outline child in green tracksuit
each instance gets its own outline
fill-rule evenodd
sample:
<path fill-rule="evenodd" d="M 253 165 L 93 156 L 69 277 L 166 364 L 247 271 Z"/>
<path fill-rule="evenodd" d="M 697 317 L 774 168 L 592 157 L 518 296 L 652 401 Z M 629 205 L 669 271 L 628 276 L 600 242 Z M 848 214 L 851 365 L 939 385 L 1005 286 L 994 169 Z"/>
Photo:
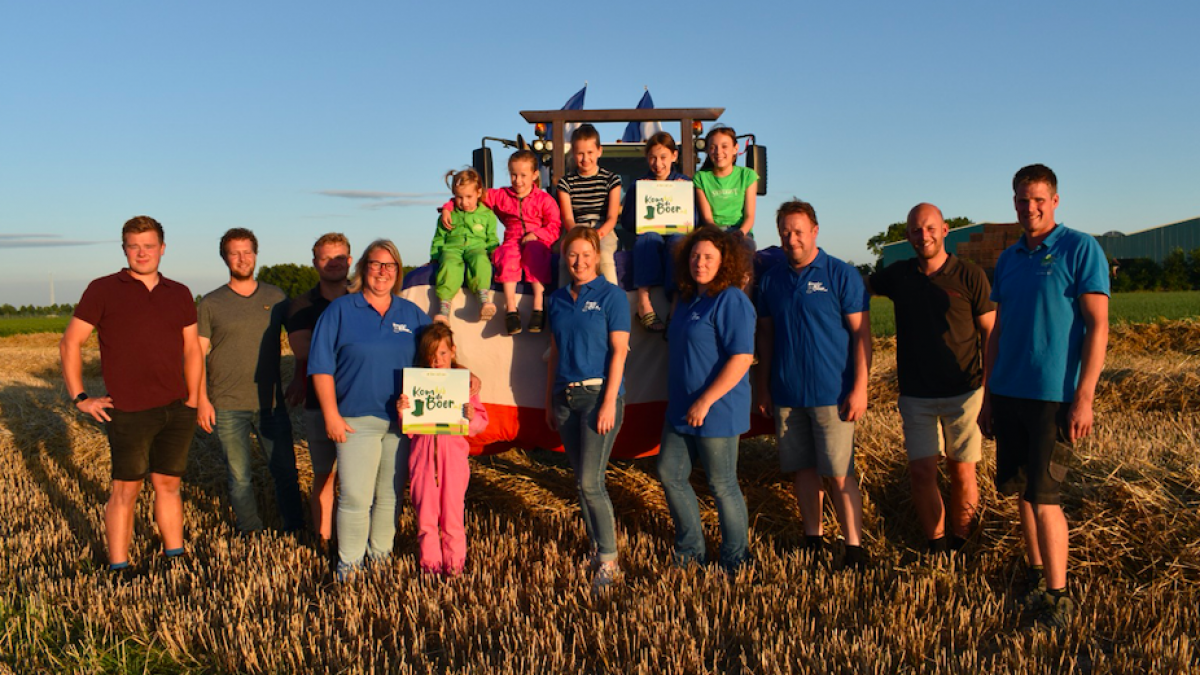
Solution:
<path fill-rule="evenodd" d="M 479 319 L 486 321 L 495 315 L 496 307 L 492 300 L 492 268 L 491 253 L 499 246 L 496 215 L 481 203 L 483 188 L 481 177 L 473 168 L 447 174 L 447 181 L 453 193 L 454 208 L 448 226 L 439 218 L 436 232 L 431 247 L 431 260 L 437 261 L 436 294 L 440 302 L 433 320 L 448 324 L 452 300 L 463 285 L 464 271 L 468 289 L 479 298 L 481 304 Z"/>

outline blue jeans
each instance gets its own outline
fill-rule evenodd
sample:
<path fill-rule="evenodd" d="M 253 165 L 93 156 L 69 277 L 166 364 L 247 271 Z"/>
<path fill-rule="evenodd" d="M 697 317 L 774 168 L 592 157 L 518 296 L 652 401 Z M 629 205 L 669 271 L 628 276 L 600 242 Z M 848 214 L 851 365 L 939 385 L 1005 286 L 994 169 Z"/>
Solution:
<path fill-rule="evenodd" d="M 274 482 L 277 505 L 285 532 L 304 528 L 303 504 L 299 487 L 291 423 L 285 406 L 280 406 L 272 410 L 215 410 L 216 422 L 215 429 L 227 459 L 229 492 L 238 530 L 242 532 L 261 531 L 264 526 L 258 510 L 253 481 L 251 432 L 256 435 L 268 460 L 268 466 Z"/>
<path fill-rule="evenodd" d="M 347 434 L 346 443 L 337 443 L 337 476 L 340 493 L 337 506 L 336 521 L 338 536 L 338 573 L 341 578 L 362 564 L 366 556 L 375 559 L 389 557 L 394 547 L 398 495 L 402 495 L 407 482 L 409 439 L 400 434 L 395 422 L 371 416 L 345 418 L 346 423 L 356 432 Z"/>
<path fill-rule="evenodd" d="M 674 557 L 676 565 L 684 566 L 692 562 L 705 563 L 706 555 L 703 528 L 696 495 L 689 481 L 693 465 L 698 460 L 704 470 L 717 507 L 721 535 L 720 564 L 731 572 L 748 560 L 748 512 L 737 478 L 738 436 L 711 438 L 679 433 L 669 424 L 664 424 L 658 461 L 658 472 L 676 531 Z"/>
<path fill-rule="evenodd" d="M 614 428 L 604 435 L 597 432 L 597 417 L 602 398 L 603 386 L 582 386 L 562 390 L 553 397 L 554 413 L 565 452 L 575 473 L 580 499 L 580 505 L 586 531 L 601 562 L 617 560 L 617 553 L 614 510 L 606 488 L 606 471 L 616 438 L 623 420 L 624 397 L 617 397 Z"/>
<path fill-rule="evenodd" d="M 633 249 L 634 271 L 634 288 L 646 288 L 654 286 L 663 286 L 670 298 L 676 289 L 674 274 L 674 248 L 682 238 L 682 235 L 670 235 L 665 238 L 660 233 L 644 233 L 637 236 Z"/>

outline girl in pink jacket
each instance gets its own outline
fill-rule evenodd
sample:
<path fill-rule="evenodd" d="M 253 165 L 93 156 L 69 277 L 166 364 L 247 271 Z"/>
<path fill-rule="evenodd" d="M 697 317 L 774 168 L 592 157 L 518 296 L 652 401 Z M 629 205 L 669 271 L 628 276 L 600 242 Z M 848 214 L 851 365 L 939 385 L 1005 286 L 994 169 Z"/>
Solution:
<path fill-rule="evenodd" d="M 466 547 L 464 516 L 466 492 L 469 480 L 469 447 L 466 437 L 450 435 L 412 434 L 409 461 L 411 495 L 417 517 L 420 565 L 423 572 L 453 576 L 461 574 L 465 565 Z M 451 330 L 446 324 L 435 323 L 424 329 L 419 342 L 417 360 L 420 367 L 439 368 L 461 368 L 456 359 L 456 351 Z M 464 408 L 464 417 L 469 421 L 468 432 L 472 437 L 486 430 L 489 415 L 477 395 L 471 395 L 469 403 Z M 401 396 L 396 406 L 401 419 L 411 404 L 406 394 Z"/>
<path fill-rule="evenodd" d="M 561 229 L 560 210 L 554 198 L 541 189 L 537 157 L 531 150 L 519 150 L 509 157 L 508 164 L 511 187 L 486 190 L 483 203 L 494 212 L 505 228 L 503 242 L 495 249 L 492 259 L 497 271 L 495 279 L 502 284 L 506 305 L 506 332 L 511 336 L 522 331 L 516 296 L 516 285 L 523 275 L 533 288 L 533 310 L 528 325 L 529 332 L 541 332 L 544 327 L 544 290 L 551 277 L 551 247 L 558 239 Z M 451 202 L 443 207 L 442 224 L 448 225 L 453 206 Z"/>

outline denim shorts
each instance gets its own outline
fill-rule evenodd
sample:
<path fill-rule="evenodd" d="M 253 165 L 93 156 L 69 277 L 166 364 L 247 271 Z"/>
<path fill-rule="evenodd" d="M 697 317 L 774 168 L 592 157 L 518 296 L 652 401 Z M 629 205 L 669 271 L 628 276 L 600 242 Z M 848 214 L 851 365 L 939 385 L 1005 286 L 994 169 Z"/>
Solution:
<path fill-rule="evenodd" d="M 181 400 L 163 406 L 135 412 L 127 412 L 112 408 L 107 410 L 111 420 L 105 424 L 111 452 L 113 480 L 142 481 L 148 473 L 179 477 L 185 473 L 188 455 L 196 424 L 197 410 L 189 407 Z"/>

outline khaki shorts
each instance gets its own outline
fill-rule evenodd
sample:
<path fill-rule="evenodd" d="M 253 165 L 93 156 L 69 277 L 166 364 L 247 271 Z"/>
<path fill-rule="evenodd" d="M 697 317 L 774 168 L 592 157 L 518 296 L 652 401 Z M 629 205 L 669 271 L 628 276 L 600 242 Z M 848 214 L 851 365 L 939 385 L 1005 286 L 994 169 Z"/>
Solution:
<path fill-rule="evenodd" d="M 921 398 L 906 396 L 899 396 L 899 408 L 902 419 L 906 450 L 910 462 L 943 454 L 950 459 L 966 463 L 978 463 L 982 456 L 982 434 L 978 422 L 984 391 L 980 388 L 958 396 L 942 398 Z"/>
<path fill-rule="evenodd" d="M 786 473 L 815 468 L 819 475 L 826 477 L 846 477 L 854 474 L 853 447 L 854 423 L 841 420 L 836 405 L 804 408 L 775 407 L 775 417 L 781 470 Z"/>

